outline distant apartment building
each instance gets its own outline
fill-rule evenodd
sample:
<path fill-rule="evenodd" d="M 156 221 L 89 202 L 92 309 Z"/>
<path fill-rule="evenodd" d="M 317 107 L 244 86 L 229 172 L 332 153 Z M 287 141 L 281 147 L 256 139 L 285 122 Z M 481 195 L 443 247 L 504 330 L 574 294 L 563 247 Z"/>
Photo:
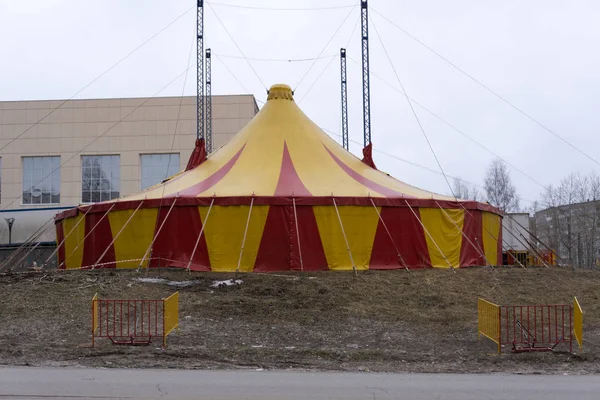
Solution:
<path fill-rule="evenodd" d="M 9 222 L 13 221 L 11 243 L 22 243 L 60 210 L 86 203 L 108 200 L 135 193 L 159 182 L 184 168 L 193 149 L 196 136 L 196 97 L 174 97 L 30 101 L 0 101 L 0 246 L 9 242 Z M 253 95 L 224 95 L 212 97 L 213 150 L 223 145 L 251 120 L 259 110 Z M 54 232 L 50 229 L 38 240 L 55 241 Z"/>
<path fill-rule="evenodd" d="M 548 208 L 537 212 L 532 219 L 532 231 L 539 241 L 556 251 L 559 263 L 577 267 L 588 268 L 595 266 L 600 266 L 600 200 L 585 202 Z"/>

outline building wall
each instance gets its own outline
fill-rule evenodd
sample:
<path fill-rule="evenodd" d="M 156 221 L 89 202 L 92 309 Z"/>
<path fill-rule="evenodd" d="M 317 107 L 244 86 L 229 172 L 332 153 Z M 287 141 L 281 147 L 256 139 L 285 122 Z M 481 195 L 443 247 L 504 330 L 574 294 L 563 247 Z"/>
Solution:
<path fill-rule="evenodd" d="M 56 101 L 16 101 L 0 102 L 0 175 L 1 181 L 0 210 L 28 210 L 35 208 L 71 207 L 81 203 L 82 181 L 81 157 L 85 155 L 120 155 L 120 196 L 128 195 L 141 190 L 141 154 L 178 153 L 180 158 L 180 169 L 184 168 L 193 149 L 196 135 L 196 97 L 185 97 L 130 98 Z M 39 205 L 22 204 L 23 156 L 60 156 L 60 203 Z M 213 134 L 213 149 L 217 149 L 228 141 L 251 120 L 258 110 L 254 97 L 250 95 L 232 95 L 228 96 L 212 96 Z M 0 244 L 7 242 L 7 229 L 5 221 L 0 221 Z M 19 212 L 11 214 L 17 219 Z M 19 229 L 17 220 L 13 228 Z M 40 123 L 35 123 L 47 115 Z"/>
<path fill-rule="evenodd" d="M 587 202 L 552 207 L 535 213 L 535 234 L 538 239 L 557 253 L 559 263 L 571 266 L 585 268 L 600 267 L 600 201 L 591 201 Z"/>
<path fill-rule="evenodd" d="M 529 222 L 529 213 L 509 213 L 502 219 L 502 237 L 505 242 L 504 245 L 510 249 L 521 251 L 525 251 L 529 249 L 526 241 L 531 242 Z M 525 237 L 527 241 L 522 238 Z"/>

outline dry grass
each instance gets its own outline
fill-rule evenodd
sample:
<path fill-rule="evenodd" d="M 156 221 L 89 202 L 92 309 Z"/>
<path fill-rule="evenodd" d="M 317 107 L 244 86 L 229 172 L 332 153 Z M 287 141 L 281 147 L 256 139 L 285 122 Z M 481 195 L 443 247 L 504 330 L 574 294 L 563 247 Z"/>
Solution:
<path fill-rule="evenodd" d="M 592 271 L 568 271 L 556 269 L 467 269 L 453 273 L 445 270 L 397 271 L 368 271 L 355 276 L 350 273 L 335 272 L 296 274 L 243 274 L 187 273 L 183 271 L 153 271 L 138 273 L 131 271 L 60 272 L 2 275 L 0 279 L 0 364 L 197 368 L 304 368 L 345 370 L 481 372 L 486 371 L 599 372 L 600 353 L 595 345 L 600 342 L 600 304 L 597 297 L 600 273 Z M 578 297 L 585 311 L 584 352 L 576 356 L 564 353 L 492 355 L 496 346 L 487 340 L 476 341 L 476 303 L 479 296 L 501 304 L 570 303 L 574 294 Z M 165 277 L 172 280 L 194 280 L 194 285 L 180 289 L 180 332 L 169 339 L 169 348 L 113 346 L 103 341 L 94 349 L 82 347 L 90 343 L 90 299 L 97 291 L 102 298 L 163 298 L 176 290 L 167 285 L 136 282 L 136 278 L 145 275 Z M 238 286 L 211 288 L 211 282 L 229 278 L 240 278 L 245 282 Z"/>

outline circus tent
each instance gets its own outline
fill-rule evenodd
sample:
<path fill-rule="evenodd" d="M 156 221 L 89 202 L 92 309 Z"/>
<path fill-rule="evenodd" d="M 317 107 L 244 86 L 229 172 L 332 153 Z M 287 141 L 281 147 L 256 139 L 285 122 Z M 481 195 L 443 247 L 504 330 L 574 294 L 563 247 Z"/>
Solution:
<path fill-rule="evenodd" d="M 404 183 L 369 165 L 345 150 L 307 117 L 294 102 L 292 90 L 287 85 L 274 85 L 269 92 L 267 102 L 258 114 L 229 142 L 209 156 L 195 154 L 188 169 L 142 192 L 116 200 L 80 206 L 56 215 L 60 268 L 114 268 L 179 267 L 199 271 L 286 271 L 389 269 L 434 267 L 449 268 L 501 264 L 501 216 L 499 211 L 487 204 L 473 201 L 463 201 L 429 192 Z"/>

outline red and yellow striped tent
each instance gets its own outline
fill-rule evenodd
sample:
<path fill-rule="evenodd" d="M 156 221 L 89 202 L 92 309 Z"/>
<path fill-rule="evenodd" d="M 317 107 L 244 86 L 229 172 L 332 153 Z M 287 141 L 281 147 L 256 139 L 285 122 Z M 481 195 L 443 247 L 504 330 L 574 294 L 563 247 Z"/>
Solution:
<path fill-rule="evenodd" d="M 386 269 L 431 267 L 448 268 L 501 263 L 501 217 L 498 210 L 486 204 L 473 201 L 458 201 L 453 198 L 432 193 L 404 183 L 374 168 L 345 150 L 307 117 L 294 102 L 292 90 L 287 85 L 275 85 L 269 90 L 268 101 L 251 122 L 228 143 L 203 160 L 200 164 L 140 193 L 111 201 L 80 206 L 56 215 L 60 268 L 96 268 L 181 267 L 199 271 L 252 271 Z"/>

